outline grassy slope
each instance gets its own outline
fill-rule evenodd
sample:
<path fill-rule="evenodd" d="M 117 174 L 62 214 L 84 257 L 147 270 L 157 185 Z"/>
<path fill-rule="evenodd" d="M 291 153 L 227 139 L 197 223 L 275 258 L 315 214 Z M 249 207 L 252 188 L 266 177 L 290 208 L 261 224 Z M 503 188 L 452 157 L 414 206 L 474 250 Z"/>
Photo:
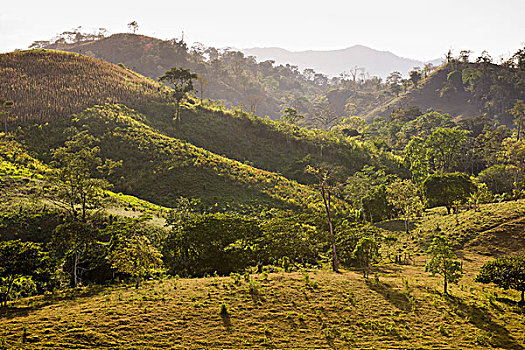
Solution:
<path fill-rule="evenodd" d="M 45 159 L 48 150 L 60 144 L 63 138 L 61 131 L 71 124 L 81 129 L 86 128 L 95 136 L 100 139 L 101 152 L 104 157 L 123 161 L 123 166 L 110 179 L 115 185 L 115 190 L 134 195 L 160 205 L 172 206 L 180 196 L 200 198 L 205 203 L 237 206 L 242 205 L 259 205 L 286 208 L 315 208 L 321 204 L 318 193 L 308 187 L 273 173 L 250 166 L 215 154 L 186 142 L 160 134 L 143 123 L 144 116 L 123 106 L 116 105 L 95 106 L 78 115 L 72 121 L 66 120 L 26 129 L 21 137 L 29 148 Z"/>
<path fill-rule="evenodd" d="M 457 216 L 456 222 L 456 215 L 447 215 L 444 206 L 427 210 L 421 218 L 417 218 L 412 222 L 411 229 L 416 239 L 406 244 L 412 249 L 424 251 L 431 242 L 434 234 L 446 234 L 454 240 L 456 249 L 465 249 L 486 255 L 525 254 L 525 200 L 521 200 L 486 204 L 480 205 L 479 210 L 462 210 Z M 403 237 L 404 225 L 401 220 L 392 220 L 375 224 L 379 227 L 396 232 Z"/>
<path fill-rule="evenodd" d="M 0 132 L 0 240 L 18 239 L 29 240 L 44 242 L 48 242 L 54 229 L 61 221 L 63 213 L 50 202 L 38 195 L 42 189 L 43 181 L 50 169 L 47 165 L 30 156 L 26 148 L 12 138 Z M 143 200 L 136 197 L 108 191 L 106 213 L 122 217 L 138 217 L 144 215 L 150 217 L 149 223 L 157 226 L 164 227 L 165 219 L 169 209 Z"/>
<path fill-rule="evenodd" d="M 312 183 L 312 178 L 304 174 L 305 164 L 319 165 L 328 164 L 339 170 L 339 175 L 344 180 L 367 164 L 386 169 L 387 173 L 398 173 L 402 172 L 399 162 L 390 153 L 381 153 L 372 145 L 360 142 L 339 134 L 316 130 L 311 130 L 249 115 L 238 111 L 223 111 L 213 107 L 197 105 L 183 110 L 183 122 L 175 129 L 172 120 L 174 107 L 166 104 L 151 104 L 140 106 L 139 110 L 144 113 L 147 119 L 146 123 L 168 135 L 188 141 L 197 146 L 239 161 L 267 170 L 280 173 L 289 178 L 304 183 Z"/>
<path fill-rule="evenodd" d="M 252 275 L 252 293 L 247 281 L 235 286 L 231 278 L 172 279 L 150 282 L 140 290 L 123 287 L 89 289 L 21 300 L 11 305 L 6 315 L 1 315 L 0 337 L 9 347 L 20 343 L 25 336 L 24 348 L 78 348 L 146 349 L 163 348 L 183 349 L 190 348 L 316 348 L 417 349 L 481 349 L 492 347 L 507 349 L 522 349 L 524 345 L 523 309 L 513 303 L 518 293 L 501 291 L 474 283 L 473 278 L 481 260 L 471 256 L 472 261 L 465 261 L 464 267 L 467 273 L 460 285 L 451 288 L 452 297 L 446 297 L 439 292 L 441 281 L 426 274 L 422 266 L 407 266 L 383 269 L 378 281 L 365 282 L 358 274 L 349 271 L 338 274 L 324 271 L 309 273 L 309 284 L 301 273 L 271 273 L 267 281 L 260 275 Z M 223 302 L 227 305 L 228 315 L 220 315 L 220 306 Z"/>

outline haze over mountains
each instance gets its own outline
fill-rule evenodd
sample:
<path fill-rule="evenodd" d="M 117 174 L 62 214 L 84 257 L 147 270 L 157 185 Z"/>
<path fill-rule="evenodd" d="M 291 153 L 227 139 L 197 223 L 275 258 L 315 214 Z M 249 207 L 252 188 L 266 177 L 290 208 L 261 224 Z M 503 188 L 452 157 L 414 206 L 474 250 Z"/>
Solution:
<path fill-rule="evenodd" d="M 316 51 L 312 50 L 304 51 L 290 51 L 280 48 L 275 47 L 263 48 L 255 47 L 242 50 L 246 55 L 255 56 L 258 61 L 274 60 L 278 64 L 289 64 L 296 65 L 302 70 L 307 68 L 311 68 L 318 72 L 331 76 L 337 76 L 344 71 L 348 71 L 354 67 L 363 68 L 371 76 L 376 76 L 384 78 L 390 73 L 397 70 L 407 77 L 409 71 L 416 66 L 422 67 L 427 63 L 431 63 L 436 66 L 441 64 L 442 59 L 437 59 L 427 62 L 406 58 L 400 57 L 390 52 L 377 50 L 361 45 L 356 45 L 348 48 L 338 50 Z"/>

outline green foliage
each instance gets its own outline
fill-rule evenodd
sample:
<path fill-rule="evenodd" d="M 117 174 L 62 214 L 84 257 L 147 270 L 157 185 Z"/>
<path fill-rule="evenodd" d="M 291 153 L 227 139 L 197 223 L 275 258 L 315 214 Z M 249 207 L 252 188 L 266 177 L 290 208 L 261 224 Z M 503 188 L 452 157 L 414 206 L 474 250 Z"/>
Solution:
<path fill-rule="evenodd" d="M 13 287 L 17 281 L 21 282 L 23 277 L 34 276 L 36 277 L 44 275 L 49 267 L 50 262 L 48 254 L 42 250 L 41 245 L 33 242 L 23 242 L 19 240 L 13 240 L 0 242 L 0 302 L 5 306 L 11 293 Z"/>
<path fill-rule="evenodd" d="M 359 239 L 353 252 L 353 255 L 360 265 L 363 270 L 363 277 L 368 278 L 372 262 L 379 256 L 379 245 L 375 239 L 371 237 L 363 237 Z"/>
<path fill-rule="evenodd" d="M 297 110 L 293 107 L 289 107 L 284 110 L 284 114 L 281 116 L 281 120 L 282 120 L 287 123 L 292 124 L 296 124 L 301 121 L 305 117 L 302 115 L 298 114 Z"/>
<path fill-rule="evenodd" d="M 288 259 L 289 264 L 315 264 L 320 260 L 321 256 L 327 249 L 327 232 L 319 228 L 326 226 L 325 221 L 322 217 L 311 215 L 304 214 L 300 215 L 286 216 L 271 218 L 263 221 L 260 225 L 262 235 L 256 242 L 256 247 L 255 251 L 259 263 L 269 263 L 273 260 Z"/>
<path fill-rule="evenodd" d="M 140 283 L 140 279 L 151 273 L 159 270 L 162 265 L 161 255 L 157 249 L 151 245 L 150 241 L 147 237 L 139 235 L 133 235 L 132 237 L 122 240 L 109 255 L 109 259 L 111 262 L 113 268 L 122 273 L 128 274 L 136 278 L 136 283 L 135 287 L 138 288 Z"/>
<path fill-rule="evenodd" d="M 487 283 L 494 283 L 499 287 L 505 289 L 513 289 L 521 292 L 521 303 L 525 302 L 524 298 L 525 290 L 525 256 L 517 256 L 515 257 L 501 257 L 486 263 L 482 266 L 476 278 L 476 282 Z"/>
<path fill-rule="evenodd" d="M 438 274 L 443 277 L 444 285 L 444 293 L 447 294 L 448 292 L 447 288 L 449 283 L 457 283 L 462 276 L 462 264 L 454 259 L 458 258 L 451 249 L 448 239 L 444 236 L 438 236 L 434 238 L 432 243 L 429 247 L 428 252 L 432 259 L 426 263 L 425 269 L 433 275 Z"/>
<path fill-rule="evenodd" d="M 55 171 L 49 176 L 51 186 L 48 190 L 51 199 L 58 205 L 69 213 L 72 218 L 87 221 L 88 210 L 99 209 L 102 207 L 101 200 L 106 189 L 109 188 L 109 183 L 105 179 L 95 178 L 95 176 L 99 175 L 109 174 L 116 163 L 109 161 L 103 163 L 99 155 L 101 149 L 92 145 L 95 140 L 87 131 L 78 132 L 75 128 L 66 130 L 74 135 L 65 142 L 65 147 L 58 148 L 52 152 L 53 154 Z"/>
<path fill-rule="evenodd" d="M 429 176 L 422 184 L 424 193 L 429 205 L 434 206 L 445 205 L 449 214 L 454 202 L 455 201 L 464 202 L 468 197 L 474 193 L 476 189 L 474 184 L 470 178 L 466 174 L 460 173 L 450 173 L 448 174 L 434 174 Z"/>
<path fill-rule="evenodd" d="M 487 188 L 494 194 L 500 194 L 505 193 L 509 194 L 512 193 L 515 171 L 513 167 L 507 165 L 501 164 L 497 164 L 481 171 L 478 175 L 477 178 L 479 182 L 486 184 Z"/>
<path fill-rule="evenodd" d="M 385 184 L 381 184 L 374 187 L 362 198 L 363 207 L 365 214 L 365 218 L 372 222 L 381 221 L 390 217 L 393 212 L 394 208 L 388 200 L 387 192 L 387 188 Z"/>
<path fill-rule="evenodd" d="M 409 221 L 411 217 L 422 210 L 423 205 L 418 194 L 418 188 L 411 180 L 396 180 L 386 188 L 386 192 L 388 201 L 393 207 L 396 210 L 403 216 L 405 223 L 405 228 L 407 235 L 409 231 Z"/>
<path fill-rule="evenodd" d="M 360 262 L 355 256 L 354 252 L 359 241 L 364 238 L 372 238 L 378 245 L 384 238 L 384 231 L 381 229 L 371 225 L 366 225 L 351 223 L 347 221 L 344 221 L 338 225 L 335 232 L 336 234 L 336 242 L 338 249 L 338 257 L 342 265 L 350 267 L 352 266 L 357 267 L 362 267 Z"/>
<path fill-rule="evenodd" d="M 243 270 L 247 266 L 254 263 L 254 255 L 252 243 L 255 238 L 260 237 L 260 229 L 254 220 L 241 217 L 223 214 L 207 214 L 188 220 L 181 225 L 173 227 L 170 232 L 163 251 L 164 261 L 170 273 L 184 275 L 201 276 L 216 272 L 222 275 Z"/>
<path fill-rule="evenodd" d="M 461 154 L 461 148 L 467 137 L 468 131 L 456 129 L 438 128 L 427 138 L 426 145 L 430 159 L 436 171 L 443 173 L 452 171 L 456 167 Z"/>

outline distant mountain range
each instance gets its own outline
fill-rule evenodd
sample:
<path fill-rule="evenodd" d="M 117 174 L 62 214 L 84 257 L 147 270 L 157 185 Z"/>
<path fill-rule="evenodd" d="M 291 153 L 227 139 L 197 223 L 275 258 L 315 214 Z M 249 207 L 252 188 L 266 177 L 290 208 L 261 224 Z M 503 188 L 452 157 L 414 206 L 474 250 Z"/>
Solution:
<path fill-rule="evenodd" d="M 363 68 L 371 76 L 376 76 L 384 78 L 390 73 L 397 70 L 407 77 L 409 71 L 418 66 L 422 68 L 427 63 L 431 63 L 435 65 L 440 65 L 443 59 L 437 59 L 426 62 L 400 57 L 390 52 L 377 50 L 361 45 L 356 45 L 345 49 L 324 51 L 300 51 L 294 52 L 279 48 L 274 47 L 268 48 L 249 48 L 241 51 L 247 55 L 255 56 L 258 61 L 274 60 L 278 64 L 288 64 L 297 65 L 302 71 L 306 68 L 311 68 L 318 72 L 331 76 L 337 76 L 344 71 L 349 71 L 354 67 Z"/>

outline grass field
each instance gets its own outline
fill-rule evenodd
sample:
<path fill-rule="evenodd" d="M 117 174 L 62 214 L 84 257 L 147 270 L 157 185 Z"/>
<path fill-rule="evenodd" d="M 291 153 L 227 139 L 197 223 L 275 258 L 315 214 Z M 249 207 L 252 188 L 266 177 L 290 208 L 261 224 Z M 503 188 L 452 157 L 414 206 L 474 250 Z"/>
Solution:
<path fill-rule="evenodd" d="M 473 282 L 473 278 L 486 257 L 464 252 L 462 256 L 466 273 L 460 284 L 451 288 L 451 296 L 442 295 L 440 279 L 426 274 L 421 259 L 414 265 L 386 265 L 377 267 L 375 276 L 367 281 L 353 270 L 337 274 L 322 270 L 250 275 L 248 280 L 243 276 L 149 281 L 139 290 L 124 286 L 89 288 L 21 300 L 11 304 L 0 317 L 0 347 L 32 349 L 86 349 L 90 348 L 137 349 L 170 348 L 245 348 L 426 349 L 523 349 L 525 345 L 525 308 L 514 302 L 520 298 L 517 292 L 507 292 Z"/>

